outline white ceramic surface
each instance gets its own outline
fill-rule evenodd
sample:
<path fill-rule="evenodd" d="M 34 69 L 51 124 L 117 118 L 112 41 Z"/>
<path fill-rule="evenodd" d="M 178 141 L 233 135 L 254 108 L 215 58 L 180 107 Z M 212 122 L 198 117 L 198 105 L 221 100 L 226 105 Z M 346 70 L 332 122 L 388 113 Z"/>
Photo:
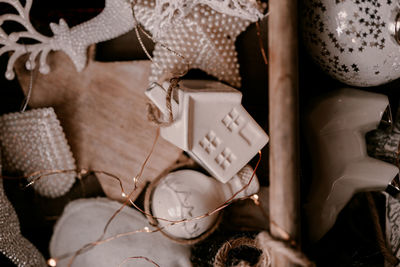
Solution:
<path fill-rule="evenodd" d="M 369 1 L 361 0 L 305 0 L 301 17 L 303 21 L 303 34 L 306 46 L 313 59 L 325 71 L 335 78 L 350 85 L 367 87 L 386 83 L 400 77 L 400 47 L 395 38 L 396 26 L 396 18 L 399 13 L 399 0 L 382 1 L 374 0 Z"/>
<path fill-rule="evenodd" d="M 214 179 L 199 172 L 191 170 L 182 170 L 170 173 L 156 187 L 152 195 L 152 212 L 154 216 L 174 221 L 193 218 L 197 216 L 200 216 L 212 211 L 229 199 L 249 182 L 253 171 L 251 167 L 245 166 L 232 180 L 225 184 L 221 183 Z M 219 213 L 200 219 L 170 226 L 170 222 L 159 220 L 158 222 L 160 226 L 166 226 L 165 232 L 177 238 L 191 239 L 199 236 L 208 230 L 215 224 L 218 214 Z M 258 178 L 254 176 L 249 186 L 234 198 L 236 199 L 242 197 L 251 195 L 259 191 L 259 187 Z"/>
<path fill-rule="evenodd" d="M 398 172 L 398 167 L 367 156 L 366 148 L 365 133 L 377 127 L 388 104 L 387 96 L 353 89 L 342 89 L 333 92 L 318 102 L 308 115 L 307 134 L 312 160 L 312 166 L 314 174 L 308 201 L 306 207 L 309 223 L 310 238 L 314 241 L 319 240 L 334 224 L 339 213 L 357 191 L 384 190 Z"/>
<path fill-rule="evenodd" d="M 266 145 L 269 139 L 264 131 L 241 105 L 242 95 L 240 91 L 219 82 L 200 80 L 182 80 L 179 85 L 179 100 L 172 100 L 172 109 L 174 116 L 172 125 L 161 127 L 161 136 L 169 142 L 188 152 L 190 156 L 206 169 L 214 177 L 224 183 L 228 181 L 256 155 L 258 151 Z M 150 99 L 164 114 L 168 114 L 165 103 L 166 91 L 160 86 L 154 83 L 145 93 Z"/>
<path fill-rule="evenodd" d="M 102 267 L 119 266 L 126 258 L 140 256 L 146 257 L 155 262 L 161 266 L 178 267 L 184 267 L 191 266 L 190 257 L 190 247 L 184 246 L 173 243 L 160 233 L 156 233 L 141 233 L 125 236 L 97 246 L 90 250 L 81 254 L 76 258 L 72 267 Z M 79 249 L 88 243 L 95 241 L 101 236 L 105 225 L 113 213 L 121 207 L 120 203 L 103 198 L 95 199 L 83 199 L 74 201 L 68 204 L 56 225 L 54 231 L 50 244 L 50 253 L 51 257 L 55 258 L 69 252 L 73 252 Z M 125 207 L 115 218 L 110 225 L 105 238 L 119 234 L 137 230 L 141 230 L 145 227 L 151 228 L 143 215 L 129 207 Z M 148 262 L 142 259 L 137 259 L 125 262 L 122 266 L 126 267 L 129 266 L 154 267 L 154 264 Z M 68 266 L 69 258 L 57 262 L 57 267 Z"/>

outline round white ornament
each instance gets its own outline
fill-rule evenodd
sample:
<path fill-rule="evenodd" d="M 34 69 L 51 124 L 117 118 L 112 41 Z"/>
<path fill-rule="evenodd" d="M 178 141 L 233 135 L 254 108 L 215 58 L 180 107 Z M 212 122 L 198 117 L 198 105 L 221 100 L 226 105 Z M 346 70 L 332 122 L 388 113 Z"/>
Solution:
<path fill-rule="evenodd" d="M 153 193 L 152 198 L 152 212 L 155 217 L 167 220 L 158 220 L 158 223 L 165 233 L 177 238 L 188 239 L 192 239 L 198 237 L 213 227 L 217 220 L 218 212 L 200 219 L 192 219 L 207 214 L 213 211 L 249 183 L 249 186 L 235 196 L 235 199 L 251 195 L 259 191 L 259 186 L 258 179 L 254 176 L 250 183 L 250 179 L 253 175 L 253 169 L 249 166 L 245 166 L 242 170 L 231 179 L 228 183 L 224 184 L 211 177 L 205 175 L 199 172 L 191 170 L 181 170 L 170 173 L 158 184 Z M 171 221 L 178 221 L 189 218 L 188 222 L 171 225 Z"/>
<path fill-rule="evenodd" d="M 385 1 L 373 0 L 338 0 L 334 1 L 322 0 L 305 0 L 303 11 L 303 33 L 306 46 L 315 62 L 320 65 L 322 69 L 338 80 L 350 85 L 366 87 L 384 84 L 400 77 L 400 45 L 396 36 L 399 24 L 397 22 L 399 14 L 398 1 L 390 0 Z"/>

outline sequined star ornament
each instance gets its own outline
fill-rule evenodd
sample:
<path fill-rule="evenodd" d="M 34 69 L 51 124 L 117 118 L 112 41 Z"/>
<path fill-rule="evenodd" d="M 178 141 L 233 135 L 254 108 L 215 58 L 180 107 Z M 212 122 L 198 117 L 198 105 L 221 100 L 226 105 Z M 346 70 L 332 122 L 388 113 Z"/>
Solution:
<path fill-rule="evenodd" d="M 27 266 L 38 267 L 47 266 L 43 257 L 33 244 L 32 244 L 21 234 L 19 221 L 16 213 L 12 205 L 5 194 L 3 186 L 3 180 L 0 178 L 0 252 L 16 265 L 20 267 L 29 267 Z M 0 165 L 0 175 L 1 173 L 1 163 Z"/>
<path fill-rule="evenodd" d="M 76 169 L 75 162 L 66 139 L 65 135 L 53 109 L 51 108 L 43 108 L 41 109 L 36 109 L 25 112 L 7 114 L 0 117 L 0 135 L 1 147 L 3 154 L 4 169 L 10 172 L 21 172 L 27 176 L 38 171 L 67 170 L 72 170 Z M 33 184 L 34 190 L 43 196 L 53 198 L 61 196 L 68 192 L 75 180 L 76 172 L 67 172 L 69 173 L 52 174 L 41 178 Z M 31 180 L 36 177 L 30 177 Z"/>
<path fill-rule="evenodd" d="M 235 87 L 240 87 L 241 83 L 241 78 L 239 74 L 239 66 L 237 58 L 237 53 L 235 49 L 235 41 L 238 35 L 247 28 L 251 21 L 246 19 L 221 13 L 204 4 L 198 4 L 194 6 L 191 12 L 184 17 L 172 21 L 174 22 L 173 27 L 164 27 L 162 31 L 158 31 L 158 22 L 154 15 L 156 6 L 154 1 L 150 0 L 141 0 L 136 4 L 134 9 L 136 17 L 141 24 L 155 36 L 157 42 L 153 54 L 153 62 L 151 70 L 150 82 L 157 82 L 165 75 L 169 74 L 178 75 L 184 73 L 189 69 L 195 68 L 200 69 L 222 81 L 224 81 Z"/>

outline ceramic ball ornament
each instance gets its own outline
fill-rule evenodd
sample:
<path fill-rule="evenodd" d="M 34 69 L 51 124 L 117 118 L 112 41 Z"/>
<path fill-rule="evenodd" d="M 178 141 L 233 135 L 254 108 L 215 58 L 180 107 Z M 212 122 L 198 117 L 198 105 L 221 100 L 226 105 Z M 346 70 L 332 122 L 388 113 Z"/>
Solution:
<path fill-rule="evenodd" d="M 253 169 L 249 166 L 245 166 L 240 172 L 231 179 L 228 183 L 224 184 L 213 178 L 193 170 L 181 170 L 169 173 L 155 188 L 152 195 L 151 206 L 152 212 L 155 217 L 161 218 L 173 221 L 178 221 L 184 219 L 188 219 L 203 215 L 212 211 L 229 199 L 249 182 L 253 174 Z M 164 220 L 158 220 L 158 223 L 165 233 L 175 238 L 182 239 L 192 239 L 198 237 L 213 227 L 217 221 L 218 213 L 203 218 L 173 225 L 169 222 Z M 236 199 L 254 194 L 259 190 L 258 178 L 254 176 L 248 187 L 235 196 Z"/>
<path fill-rule="evenodd" d="M 305 0 L 303 11 L 303 35 L 306 46 L 314 61 L 325 71 L 333 77 L 346 84 L 363 87 L 376 86 L 392 81 L 400 77 L 400 47 L 398 33 L 400 23 L 398 3 L 392 0 L 383 1 L 373 0 L 338 0 L 334 1 L 326 0 Z"/>

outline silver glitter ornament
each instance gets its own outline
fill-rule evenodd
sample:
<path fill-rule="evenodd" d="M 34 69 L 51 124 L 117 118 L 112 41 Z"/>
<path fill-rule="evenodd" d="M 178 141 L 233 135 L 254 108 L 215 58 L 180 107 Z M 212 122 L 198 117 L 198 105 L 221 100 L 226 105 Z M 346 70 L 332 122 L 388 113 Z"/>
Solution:
<path fill-rule="evenodd" d="M 303 34 L 306 46 L 313 59 L 323 70 L 336 79 L 349 85 L 366 87 L 371 86 L 377 86 L 399 78 L 400 74 L 399 18 L 399 1 L 389 0 L 385 1 L 373 0 L 305 0 L 302 10 Z"/>
<path fill-rule="evenodd" d="M 21 234 L 19 221 L 16 213 L 12 205 L 5 194 L 3 186 L 3 180 L 0 178 L 0 252 L 16 265 L 20 267 L 26 267 L 30 266 L 34 267 L 47 266 L 45 260 L 38 250 L 25 238 Z M 1 172 L 1 164 L 0 166 L 0 174 Z"/>
<path fill-rule="evenodd" d="M 153 54 L 154 58 L 151 70 L 150 82 L 158 82 L 163 75 L 168 74 L 177 75 L 184 72 L 189 69 L 197 68 L 235 87 L 240 87 L 241 83 L 241 78 L 239 74 L 239 66 L 237 58 L 237 53 L 235 49 L 235 41 L 238 35 L 247 28 L 252 21 L 220 13 L 211 8 L 207 5 L 199 4 L 193 7 L 192 12 L 185 17 L 174 21 L 173 27 L 166 27 L 160 32 L 157 35 L 155 48 Z M 155 5 L 153 0 L 141 0 L 135 6 L 135 13 L 138 20 L 148 30 L 153 34 L 158 29 L 155 25 L 154 10 Z M 170 51 L 164 47 L 169 47 Z"/>
<path fill-rule="evenodd" d="M 57 118 L 53 108 L 42 108 L 20 113 L 13 113 L 4 115 L 0 117 L 0 138 L 3 157 L 4 169 L 11 172 L 21 172 L 25 175 L 30 175 L 34 172 L 48 170 L 72 170 L 76 169 L 75 162 L 66 139 L 62 128 Z M 76 175 L 75 171 L 61 174 L 52 174 L 41 178 L 33 184 L 34 189 L 43 196 L 53 198 L 61 196 L 68 192 L 75 180 Z"/>

